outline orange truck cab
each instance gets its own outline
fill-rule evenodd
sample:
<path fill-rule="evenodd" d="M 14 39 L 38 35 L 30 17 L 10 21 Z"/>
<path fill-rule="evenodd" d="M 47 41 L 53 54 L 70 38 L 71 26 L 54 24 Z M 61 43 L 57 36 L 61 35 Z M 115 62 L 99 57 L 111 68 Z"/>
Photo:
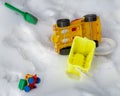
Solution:
<path fill-rule="evenodd" d="M 101 32 L 102 34 L 101 30 L 100 17 L 95 14 L 89 14 L 82 17 L 83 18 L 76 19 L 70 22 L 70 20 L 68 19 L 61 19 L 57 20 L 57 24 L 54 24 L 53 27 L 53 34 L 51 38 L 52 43 L 53 42 L 55 50 L 58 54 L 64 55 L 68 55 L 69 54 L 72 43 L 75 36 L 79 36 L 84 38 L 85 37 L 91 40 L 95 41 L 96 45 L 96 47 L 98 47 L 100 42 L 101 42 Z"/>

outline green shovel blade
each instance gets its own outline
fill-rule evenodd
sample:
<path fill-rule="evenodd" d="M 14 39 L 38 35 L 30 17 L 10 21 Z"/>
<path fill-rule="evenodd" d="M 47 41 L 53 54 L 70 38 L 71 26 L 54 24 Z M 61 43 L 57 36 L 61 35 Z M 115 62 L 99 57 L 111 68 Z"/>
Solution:
<path fill-rule="evenodd" d="M 33 24 L 37 24 L 38 20 L 36 17 L 31 14 L 26 12 L 24 15 L 24 19 L 28 22 Z"/>
<path fill-rule="evenodd" d="M 5 6 L 12 10 L 13 10 L 18 13 L 21 14 L 24 18 L 24 20 L 28 22 L 33 24 L 37 24 L 38 20 L 36 17 L 31 14 L 27 12 L 24 12 L 13 6 L 8 3 L 5 3 Z"/>

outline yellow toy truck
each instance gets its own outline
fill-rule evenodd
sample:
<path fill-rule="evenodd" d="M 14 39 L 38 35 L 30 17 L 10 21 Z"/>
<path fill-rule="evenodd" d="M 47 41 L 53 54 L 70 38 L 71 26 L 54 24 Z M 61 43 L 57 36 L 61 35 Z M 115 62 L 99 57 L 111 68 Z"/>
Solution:
<path fill-rule="evenodd" d="M 73 78 L 72 76 L 78 77 L 79 78 L 81 74 L 80 72 L 82 71 L 83 72 L 88 72 L 91 66 L 92 61 L 93 59 L 95 48 L 95 42 L 86 38 L 78 37 L 80 36 L 75 36 L 75 37 L 72 44 L 69 56 L 67 62 L 67 66 L 68 64 L 67 68 L 67 72 L 68 76 L 72 77 Z"/>
<path fill-rule="evenodd" d="M 57 20 L 57 24 L 53 25 L 53 37 L 52 35 L 51 40 L 54 44 L 54 47 L 56 52 L 62 55 L 67 55 L 69 54 L 72 43 L 73 40 L 75 36 L 85 37 L 94 41 L 95 41 L 96 45 L 96 47 L 100 45 L 99 44 L 101 40 L 101 30 L 100 17 L 95 14 L 90 14 L 86 15 L 81 18 L 74 20 L 70 22 L 70 20 L 68 19 L 61 19 Z"/>

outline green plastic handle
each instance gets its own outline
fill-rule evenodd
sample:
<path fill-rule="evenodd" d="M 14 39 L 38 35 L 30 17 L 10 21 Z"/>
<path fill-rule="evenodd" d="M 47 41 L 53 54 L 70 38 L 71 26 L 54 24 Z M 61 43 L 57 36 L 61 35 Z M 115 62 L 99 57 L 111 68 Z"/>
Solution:
<path fill-rule="evenodd" d="M 5 3 L 5 6 L 9 8 L 10 9 L 14 10 L 16 12 L 20 13 L 24 18 L 24 20 L 28 22 L 33 24 L 37 24 L 38 20 L 37 17 L 36 17 L 31 14 L 27 12 L 22 11 L 15 7 L 7 3 Z"/>
<path fill-rule="evenodd" d="M 5 3 L 5 6 L 9 8 L 10 9 L 11 9 L 19 13 L 24 16 L 25 14 L 26 13 L 13 6 L 8 3 Z"/>

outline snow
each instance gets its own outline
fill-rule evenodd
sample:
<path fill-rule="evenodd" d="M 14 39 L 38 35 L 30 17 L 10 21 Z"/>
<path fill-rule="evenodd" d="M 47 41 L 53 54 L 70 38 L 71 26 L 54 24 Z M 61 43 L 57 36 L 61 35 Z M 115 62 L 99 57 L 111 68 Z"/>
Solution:
<path fill-rule="evenodd" d="M 0 85 L 4 84 L 0 88 L 0 96 L 36 96 L 40 95 L 49 96 L 120 96 L 120 80 L 119 76 L 120 70 L 119 57 L 120 49 L 119 51 L 120 45 L 119 46 L 120 36 L 120 19 L 119 21 L 120 15 L 120 5 L 119 0 L 58 0 L 60 1 L 54 0 L 1 0 L 0 3 L 0 62 Z M 66 18 L 73 19 L 78 18 L 84 15 L 90 13 L 94 13 L 98 14 L 101 18 L 102 29 L 103 36 L 115 40 L 117 45 L 115 49 L 111 54 L 104 56 L 94 56 L 91 69 L 87 74 L 83 74 L 80 80 L 69 79 L 65 72 L 67 65 L 67 60 L 68 56 L 62 56 L 57 54 L 54 50 L 53 45 L 50 40 L 51 35 L 53 34 L 52 30 L 52 26 L 56 21 L 57 19 L 62 18 Z M 18 89 L 18 83 L 20 79 L 24 77 L 26 73 L 36 74 L 42 79 L 41 83 L 37 84 L 37 88 L 27 93 Z M 28 23 L 23 20 L 22 16 L 19 15 L 5 7 L 3 3 L 6 1 L 25 11 L 27 11 L 33 14 L 38 17 L 39 21 L 36 26 Z"/>

